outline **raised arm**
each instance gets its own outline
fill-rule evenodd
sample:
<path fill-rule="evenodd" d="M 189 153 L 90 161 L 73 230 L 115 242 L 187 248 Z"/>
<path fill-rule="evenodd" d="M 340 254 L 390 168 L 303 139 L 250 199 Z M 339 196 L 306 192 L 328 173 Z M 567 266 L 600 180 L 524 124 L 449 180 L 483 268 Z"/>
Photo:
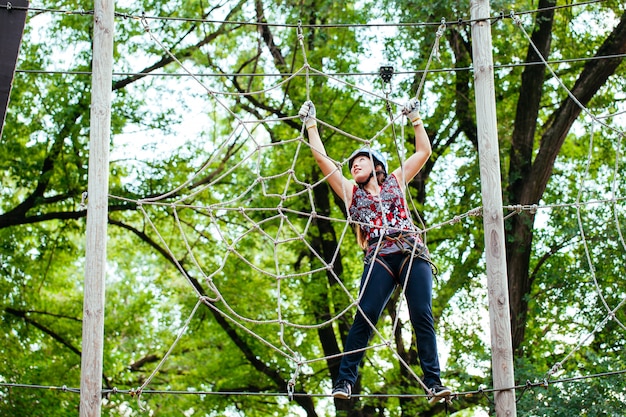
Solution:
<path fill-rule="evenodd" d="M 430 141 L 419 113 L 420 103 L 415 97 L 405 105 L 402 111 L 412 123 L 415 136 L 415 153 L 408 157 L 402 166 L 392 172 L 398 179 L 401 186 L 404 189 L 407 183 L 414 178 L 431 156 L 432 151 Z"/>
<path fill-rule="evenodd" d="M 324 176 L 326 177 L 329 184 L 335 193 L 343 199 L 345 203 L 349 206 L 352 196 L 353 185 L 342 173 L 341 169 L 328 157 L 317 127 L 317 122 L 315 118 L 316 113 L 314 104 L 310 101 L 306 101 L 302 106 L 299 112 L 299 116 L 305 124 L 310 146 L 314 157 Z"/>

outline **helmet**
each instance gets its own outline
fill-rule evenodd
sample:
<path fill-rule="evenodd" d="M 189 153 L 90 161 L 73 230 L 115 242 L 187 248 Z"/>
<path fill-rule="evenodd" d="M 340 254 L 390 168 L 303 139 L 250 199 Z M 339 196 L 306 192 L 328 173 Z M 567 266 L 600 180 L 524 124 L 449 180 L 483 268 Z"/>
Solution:
<path fill-rule="evenodd" d="M 348 160 L 349 169 L 351 170 L 353 163 L 354 159 L 358 156 L 365 155 L 363 156 L 371 157 L 374 161 L 375 166 L 378 163 L 382 165 L 386 174 L 388 170 L 387 163 L 386 159 L 380 152 L 368 147 L 363 147 L 354 151 L 351 155 Z"/>

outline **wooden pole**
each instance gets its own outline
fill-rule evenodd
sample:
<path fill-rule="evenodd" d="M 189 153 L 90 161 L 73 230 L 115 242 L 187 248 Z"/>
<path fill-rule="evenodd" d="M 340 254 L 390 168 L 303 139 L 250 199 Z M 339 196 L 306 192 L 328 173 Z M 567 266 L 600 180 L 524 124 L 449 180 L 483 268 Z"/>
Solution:
<path fill-rule="evenodd" d="M 482 195 L 483 203 L 484 239 L 485 240 L 492 356 L 492 365 L 496 416 L 516 416 L 516 407 L 514 385 L 514 375 L 508 290 L 500 166 L 495 99 L 491 30 L 489 18 L 489 0 L 471 0 L 472 42 L 475 85 L 475 95 Z"/>
<path fill-rule="evenodd" d="M 12 87 L 16 65 L 23 36 L 23 33 L 29 2 L 28 0 L 0 0 L 0 20 L 0 138 L 2 133 Z"/>
<path fill-rule="evenodd" d="M 80 417 L 98 417 L 101 412 L 104 330 L 104 313 L 106 265 L 109 161 L 110 127 L 111 123 L 111 101 L 114 19 L 114 0 L 94 0 L 94 27 L 90 129 L 90 145 L 88 173 L 88 189 L 86 243 L 86 256 L 84 294 L 81 370 Z"/>

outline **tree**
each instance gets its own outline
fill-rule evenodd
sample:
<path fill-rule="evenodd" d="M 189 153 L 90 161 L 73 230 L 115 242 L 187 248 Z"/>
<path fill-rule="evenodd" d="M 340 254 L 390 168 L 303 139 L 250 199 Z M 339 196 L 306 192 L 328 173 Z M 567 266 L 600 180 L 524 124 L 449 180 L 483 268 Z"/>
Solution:
<path fill-rule="evenodd" d="M 325 358 L 307 363 L 295 380 L 296 394 L 326 393 L 338 366 L 337 358 L 350 322 L 349 314 L 330 322 L 350 300 L 340 283 L 355 295 L 361 260 L 345 224 L 329 220 L 345 216 L 343 205 L 324 183 L 306 147 L 296 140 L 302 124 L 292 117 L 309 93 L 322 121 L 359 137 L 369 137 L 389 121 L 384 101 L 326 77 L 287 77 L 307 63 L 356 85 L 363 85 L 360 62 L 368 54 L 369 34 L 353 24 L 365 24 L 385 10 L 389 22 L 438 22 L 434 25 L 400 26 L 385 39 L 385 57 L 407 69 L 424 69 L 441 16 L 467 16 L 468 12 L 453 5 L 371 2 L 361 6 L 323 1 L 294 4 L 255 2 L 226 2 L 211 7 L 199 2 L 146 2 L 143 9 L 117 9 L 112 146 L 110 221 L 104 386 L 109 392 L 103 412 L 113 416 L 140 407 L 131 397 L 110 392 L 137 388 L 159 367 L 147 389 L 222 392 L 285 392 L 296 369 L 287 352 L 293 345 L 304 358 Z M 0 382 L 76 387 L 79 379 L 83 261 L 81 256 L 84 228 L 90 79 L 78 71 L 90 69 L 91 16 L 83 13 L 30 13 L 2 140 L 2 210 L 0 214 L 3 330 Z M 517 380 L 533 379 L 562 359 L 549 354 L 567 352 L 606 315 L 600 295 L 613 307 L 623 294 L 619 284 L 624 249 L 609 222 L 613 213 L 620 218 L 620 204 L 585 211 L 586 241 L 593 242 L 596 272 L 604 278 L 596 291 L 591 281 L 563 280 L 587 269 L 576 211 L 559 211 L 538 223 L 534 212 L 524 211 L 507 219 L 508 262 Z M 498 68 L 498 108 L 507 205 L 555 204 L 575 200 L 579 185 L 575 172 L 585 171 L 598 182 L 585 190 L 592 198 L 623 190 L 623 181 L 612 173 L 617 135 L 604 130 L 591 166 L 587 167 L 586 134 L 573 130 L 581 110 L 550 77 L 542 64 Z M 426 125 L 433 142 L 433 158 L 411 187 L 410 200 L 430 227 L 480 205 L 472 85 L 469 25 L 447 24 L 440 47 L 441 67 L 457 70 L 427 73 L 423 99 Z M 596 112 L 620 109 L 623 87 L 624 15 L 616 2 L 552 9 L 552 2 L 539 2 L 537 12 L 519 16 L 544 57 L 580 58 L 581 49 L 606 58 L 571 62 L 556 71 L 580 103 Z M 434 307 L 450 358 L 446 375 L 455 390 L 469 390 L 488 382 L 489 347 L 481 340 L 480 312 L 485 293 L 479 278 L 483 274 L 481 222 L 470 219 L 430 230 L 427 241 L 441 269 Z M 428 408 L 424 401 L 374 396 L 338 403 L 297 394 L 292 401 L 253 395 L 161 395 L 145 393 L 140 397 L 157 415 L 204 410 L 206 415 L 328 414 L 332 408 L 353 416 L 445 413 L 443 406 Z M 563 366 L 564 376 L 623 369 L 622 309 L 611 322 Z M 620 409 L 615 393 L 624 380 L 592 380 L 583 388 L 569 385 L 523 396 L 519 408 L 530 415 L 551 415 L 549 405 L 594 410 L 594 389 Z M 421 389 L 389 349 L 369 352 L 357 391 L 374 394 L 421 393 Z M 74 415 L 78 399 L 72 394 L 3 387 L 0 410 L 12 415 Z M 495 54 L 498 64 L 538 62 L 537 55 L 519 29 L 505 18 L 493 22 Z M 406 334 L 382 320 L 379 330 L 394 341 L 394 351 L 410 366 L 417 366 L 414 344 L 407 343 Z M 357 144 L 337 131 L 321 127 L 330 154 L 341 161 Z M 416 91 L 423 74 L 393 78 L 391 98 L 398 101 Z M 397 143 L 412 140 L 388 130 L 379 145 L 395 158 Z M 488 407 L 482 398 L 456 400 L 452 407 L 478 410 Z M 169 75 L 183 72 L 174 57 L 193 72 L 212 74 L 197 81 Z M 260 210 L 239 212 L 219 203 L 245 194 L 242 206 Z M 137 142 L 152 135 L 160 140 L 120 151 L 123 138 Z M 185 113 L 195 114 L 193 135 L 179 127 Z M 318 213 L 309 227 L 306 215 L 273 216 L 282 204 L 289 213 Z M 277 304 L 283 308 L 281 319 L 306 327 L 276 328 Z M 238 121 L 249 117 L 268 121 L 244 131 Z M 602 30 L 579 27 L 581 19 L 603 21 Z M 391 322 L 397 318 L 395 297 L 388 310 Z M 147 202 L 175 190 L 161 205 Z M 267 279 L 276 268 L 287 280 Z M 369 90 L 384 90 L 374 75 Z M 53 74 L 29 73 L 43 68 L 61 70 Z M 289 199 L 268 191 L 285 188 Z M 169 355 L 168 350 L 182 329 L 184 333 Z M 301 21 L 303 29 L 279 26 Z M 158 146 L 175 142 L 161 155 Z M 145 11 L 147 19 L 127 19 Z M 294 180 L 317 186 L 308 190 Z M 226 96 L 212 94 L 223 91 L 240 93 Z M 293 239 L 306 230 L 304 240 Z M 295 166 L 295 175 L 283 175 Z"/>

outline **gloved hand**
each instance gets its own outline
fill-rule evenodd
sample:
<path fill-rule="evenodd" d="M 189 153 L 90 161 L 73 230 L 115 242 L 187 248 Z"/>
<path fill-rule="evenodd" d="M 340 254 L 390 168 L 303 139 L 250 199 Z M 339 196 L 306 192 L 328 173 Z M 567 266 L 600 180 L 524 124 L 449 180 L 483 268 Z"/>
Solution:
<path fill-rule="evenodd" d="M 305 123 L 307 129 L 311 127 L 318 125 L 315 118 L 316 112 L 315 106 L 311 100 L 306 100 L 302 105 L 298 114 L 300 119 Z"/>
<path fill-rule="evenodd" d="M 416 98 L 412 98 L 405 104 L 401 112 L 408 117 L 407 118 L 412 122 L 413 126 L 417 126 L 423 123 L 422 122 L 419 112 L 420 106 L 420 101 Z"/>

